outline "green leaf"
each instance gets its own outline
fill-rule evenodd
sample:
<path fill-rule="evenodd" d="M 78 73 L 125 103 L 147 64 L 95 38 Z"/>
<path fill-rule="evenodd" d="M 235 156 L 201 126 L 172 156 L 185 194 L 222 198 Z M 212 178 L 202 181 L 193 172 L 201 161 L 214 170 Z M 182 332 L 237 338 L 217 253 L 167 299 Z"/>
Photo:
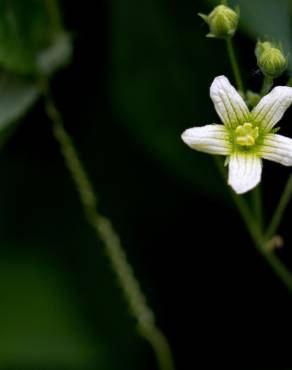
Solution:
<path fill-rule="evenodd" d="M 37 77 L 41 74 L 50 75 L 70 61 L 72 53 L 72 45 L 70 36 L 63 30 L 58 7 L 55 0 L 40 1 L 36 0 L 26 0 L 28 1 L 16 0 L 12 1 L 4 0 L 0 2 L 0 109 L 0 148 L 10 135 L 11 135 L 15 128 L 12 124 L 31 107 L 39 95 L 38 87 L 36 83 Z"/>
<path fill-rule="evenodd" d="M 44 50 L 38 55 L 37 60 L 38 68 L 41 73 L 47 75 L 51 75 L 61 67 L 66 66 L 70 62 L 72 55 L 73 50 L 72 49 L 72 45 L 70 36 L 66 32 L 61 32 L 56 35 L 50 47 Z"/>
<path fill-rule="evenodd" d="M 202 125 L 214 122 L 215 112 L 209 97 L 209 87 L 213 78 L 224 70 L 225 60 L 217 58 L 214 64 L 214 55 L 221 53 L 221 44 L 216 43 L 212 49 L 205 48 L 207 42 L 201 28 L 202 21 L 196 21 L 196 8 L 192 14 L 180 12 L 171 8 L 167 1 L 146 1 L 126 0 L 122 2 L 111 2 L 110 8 L 111 14 L 111 57 L 109 81 L 114 105 L 120 116 L 121 121 L 129 130 L 133 136 L 134 140 L 140 143 L 148 154 L 159 160 L 162 164 L 200 188 L 214 194 L 223 194 L 221 180 L 215 169 L 211 156 L 190 150 L 181 140 L 181 135 L 184 130 L 195 125 Z"/>
<path fill-rule="evenodd" d="M 36 84 L 27 79 L 17 77 L 13 75 L 2 72 L 0 75 L 0 148 L 12 132 L 15 126 L 11 125 L 24 114 L 35 102 L 39 94 Z"/>
<path fill-rule="evenodd" d="M 55 0 L 48 0 L 44 1 L 34 0 L 16 0 L 12 1 L 8 0 L 2 0 L 0 3 L 0 66 L 10 71 L 13 71 L 19 74 L 36 74 L 38 71 L 38 63 L 40 58 L 42 67 L 45 63 L 46 68 L 43 70 L 50 70 L 55 69 L 56 61 L 58 58 L 60 66 L 65 63 L 59 59 L 63 52 L 59 50 L 61 46 L 66 48 L 63 56 L 67 61 L 68 55 L 68 45 L 64 44 L 69 42 L 69 37 L 65 40 L 62 28 L 60 14 Z M 51 53 L 41 54 L 48 49 L 52 48 Z M 48 66 L 50 61 L 54 66 Z"/>

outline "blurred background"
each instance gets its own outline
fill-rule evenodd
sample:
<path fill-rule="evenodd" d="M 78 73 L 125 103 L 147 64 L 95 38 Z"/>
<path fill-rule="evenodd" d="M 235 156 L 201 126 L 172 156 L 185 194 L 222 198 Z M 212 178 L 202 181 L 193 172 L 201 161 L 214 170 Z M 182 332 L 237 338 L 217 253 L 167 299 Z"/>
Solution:
<path fill-rule="evenodd" d="M 158 324 L 169 338 L 178 370 L 221 366 L 227 369 L 291 369 L 292 297 L 255 250 L 228 193 L 227 187 L 218 174 L 211 156 L 190 150 L 180 139 L 181 132 L 188 127 L 219 121 L 209 97 L 209 86 L 215 76 L 225 74 L 233 81 L 224 42 L 206 39 L 207 27 L 196 13 L 209 13 L 217 2 L 198 0 L 118 0 L 91 2 L 36 0 L 0 0 L 0 123 L 1 129 L 0 180 L 0 368 L 4 370 L 105 370 L 156 369 L 152 350 L 136 333 L 134 319 L 130 316 L 103 248 L 86 222 L 75 190 L 51 131 L 51 123 L 46 116 L 36 81 L 35 59 L 42 71 L 52 77 L 52 90 L 66 128 L 72 136 L 97 191 L 100 212 L 110 218 L 119 234 L 129 259 L 156 314 Z M 253 48 L 258 37 L 267 36 L 282 43 L 287 53 L 292 52 L 291 31 L 292 9 L 290 0 L 244 0 L 229 3 L 241 5 L 241 28 L 234 40 L 246 85 L 256 90 L 260 88 L 262 77 L 256 65 Z M 270 218 L 290 170 L 266 161 L 262 182 L 266 221 Z M 286 245 L 276 253 L 292 268 L 291 206 L 280 229 Z M 282 122 L 282 134 L 292 137 L 291 109 Z M 288 74 L 276 82 L 286 83 Z"/>

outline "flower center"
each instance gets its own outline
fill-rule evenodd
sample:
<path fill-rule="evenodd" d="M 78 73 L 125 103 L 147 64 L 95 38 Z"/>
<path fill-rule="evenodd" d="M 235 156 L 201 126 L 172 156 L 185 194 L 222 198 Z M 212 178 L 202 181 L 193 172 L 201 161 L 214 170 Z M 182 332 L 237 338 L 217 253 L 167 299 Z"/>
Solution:
<path fill-rule="evenodd" d="M 236 137 L 236 142 L 238 145 L 245 146 L 253 146 L 255 143 L 259 135 L 259 131 L 258 127 L 253 128 L 253 127 L 252 123 L 247 122 L 242 125 L 237 126 L 236 131 L 235 129 Z"/>

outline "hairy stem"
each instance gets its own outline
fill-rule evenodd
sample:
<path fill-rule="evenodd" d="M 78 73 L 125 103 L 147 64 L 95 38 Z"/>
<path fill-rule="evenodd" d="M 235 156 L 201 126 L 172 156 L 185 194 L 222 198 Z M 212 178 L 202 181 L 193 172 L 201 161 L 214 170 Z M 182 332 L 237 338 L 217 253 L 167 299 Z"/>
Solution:
<path fill-rule="evenodd" d="M 232 38 L 228 38 L 227 40 L 226 38 L 226 42 L 228 54 L 233 72 L 237 88 L 240 92 L 244 93 L 244 87 L 240 72 L 240 71 L 236 56 L 234 49 Z"/>
<path fill-rule="evenodd" d="M 165 336 L 156 325 L 153 311 L 149 308 L 139 283 L 135 276 L 132 268 L 122 247 L 118 236 L 109 220 L 97 212 L 97 199 L 91 183 L 71 138 L 64 128 L 62 118 L 54 103 L 48 88 L 48 83 L 45 82 L 44 96 L 46 112 L 52 123 L 53 133 L 55 138 L 59 144 L 66 165 L 71 175 L 76 188 L 88 222 L 94 230 L 97 237 L 101 239 L 104 245 L 111 264 L 130 310 L 137 322 L 139 332 L 152 347 L 156 356 L 158 365 L 160 370 L 174 370 L 174 364 L 169 344 Z"/>

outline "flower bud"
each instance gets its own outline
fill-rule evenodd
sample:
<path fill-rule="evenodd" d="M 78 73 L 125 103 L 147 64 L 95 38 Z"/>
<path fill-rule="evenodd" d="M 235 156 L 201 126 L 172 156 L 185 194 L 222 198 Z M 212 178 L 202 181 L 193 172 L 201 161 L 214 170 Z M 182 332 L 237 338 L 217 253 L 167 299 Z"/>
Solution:
<path fill-rule="evenodd" d="M 200 13 L 198 15 L 209 25 L 210 33 L 206 36 L 208 37 L 221 38 L 225 39 L 233 36 L 236 31 L 238 24 L 239 16 L 239 12 L 232 9 L 225 5 L 219 5 L 213 9 L 213 11 L 209 15 L 205 15 Z"/>
<path fill-rule="evenodd" d="M 263 74 L 271 78 L 276 78 L 280 76 L 287 68 L 288 64 L 288 59 L 283 53 L 280 47 L 276 46 L 271 43 L 266 41 L 266 42 L 257 42 L 255 53 L 257 58 L 257 63 Z"/>

